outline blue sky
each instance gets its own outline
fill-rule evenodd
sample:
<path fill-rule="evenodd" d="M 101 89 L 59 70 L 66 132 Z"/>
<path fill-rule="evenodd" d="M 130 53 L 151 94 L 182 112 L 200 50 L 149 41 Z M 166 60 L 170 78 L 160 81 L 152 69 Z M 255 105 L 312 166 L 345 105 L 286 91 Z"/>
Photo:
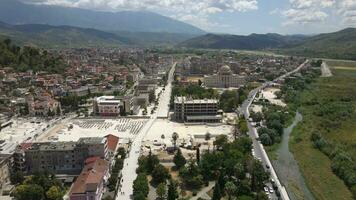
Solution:
<path fill-rule="evenodd" d="M 209 32 L 237 34 L 266 33 L 297 34 L 312 34 L 336 31 L 348 27 L 356 27 L 356 0 L 26 0 L 39 2 L 45 4 L 84 8 L 96 10 L 118 11 L 125 10 L 147 10 L 183 21 L 189 23 Z"/>

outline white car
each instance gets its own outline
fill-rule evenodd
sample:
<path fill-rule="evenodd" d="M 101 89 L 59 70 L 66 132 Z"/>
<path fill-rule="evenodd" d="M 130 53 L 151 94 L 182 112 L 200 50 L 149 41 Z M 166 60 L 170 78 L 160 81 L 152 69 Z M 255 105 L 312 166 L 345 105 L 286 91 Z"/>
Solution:
<path fill-rule="evenodd" d="M 271 193 L 275 192 L 274 191 L 272 187 L 269 187 L 269 192 Z"/>
<path fill-rule="evenodd" d="M 266 194 L 269 194 L 269 191 L 268 187 L 264 187 L 264 190 Z"/>

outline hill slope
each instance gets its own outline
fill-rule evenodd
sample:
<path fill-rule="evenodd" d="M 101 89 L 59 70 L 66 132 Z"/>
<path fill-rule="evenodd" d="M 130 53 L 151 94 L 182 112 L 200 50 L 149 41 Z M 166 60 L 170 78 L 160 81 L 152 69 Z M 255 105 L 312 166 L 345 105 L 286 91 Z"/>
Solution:
<path fill-rule="evenodd" d="M 66 26 L 55 26 L 34 24 L 22 25 L 15 25 L 15 26 L 3 23 L 0 23 L 0 37 L 5 38 L 9 38 L 19 43 L 24 44 L 29 44 L 44 47 L 56 48 L 57 47 L 84 47 L 107 46 L 115 46 L 133 44 L 133 43 L 130 39 L 116 35 L 116 34 L 105 32 L 93 29 L 88 29 Z"/>
<path fill-rule="evenodd" d="M 55 26 L 36 24 L 16 25 L 12 25 L 0 22 L 0 37 L 4 38 L 10 38 L 20 44 L 30 44 L 42 47 L 53 48 L 87 47 L 116 47 L 122 45 L 147 46 L 161 46 L 174 45 L 181 42 L 196 36 L 196 35 L 176 33 L 164 33 L 142 32 L 130 32 L 126 31 L 110 32 L 106 32 L 94 29 L 82 28 L 67 26 Z"/>
<path fill-rule="evenodd" d="M 135 12 L 131 11 L 117 12 L 103 12 L 81 9 L 56 6 L 35 5 L 22 3 L 18 0 L 0 0 L 0 21 L 10 24 L 46 24 L 58 26 L 65 25 L 86 28 L 91 28 L 109 31 L 121 31 L 144 32 L 161 32 L 174 33 L 197 34 L 201 34 L 205 32 L 191 25 L 166 17 L 150 12 Z"/>
<path fill-rule="evenodd" d="M 177 46 L 183 47 L 194 48 L 201 48 L 224 49 L 230 49 L 253 50 L 257 50 L 269 48 L 275 48 L 284 46 L 288 44 L 293 44 L 299 42 L 304 39 L 304 36 L 284 36 L 277 34 L 252 34 L 247 36 L 231 35 L 205 34 L 207 35 L 197 37 L 186 41 Z"/>
<path fill-rule="evenodd" d="M 308 38 L 302 42 L 297 45 L 285 48 L 279 50 L 279 52 L 294 55 L 314 57 L 318 57 L 340 59 L 347 59 L 356 60 L 356 28 L 349 28 L 337 32 L 331 33 L 322 34 Z"/>

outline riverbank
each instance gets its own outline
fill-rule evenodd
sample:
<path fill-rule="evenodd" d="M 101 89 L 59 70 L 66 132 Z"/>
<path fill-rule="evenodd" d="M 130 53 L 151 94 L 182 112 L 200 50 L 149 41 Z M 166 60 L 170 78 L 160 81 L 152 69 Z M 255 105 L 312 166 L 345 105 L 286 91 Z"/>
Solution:
<path fill-rule="evenodd" d="M 277 147 L 274 152 L 275 158 L 272 163 L 280 179 L 285 186 L 287 190 L 291 200 L 315 200 L 312 194 L 305 183 L 304 179 L 301 173 L 297 162 L 292 154 L 289 149 L 289 142 L 290 136 L 294 128 L 298 123 L 302 121 L 302 116 L 298 111 L 293 121 L 290 126 L 284 129 L 283 137 L 281 143 Z"/>

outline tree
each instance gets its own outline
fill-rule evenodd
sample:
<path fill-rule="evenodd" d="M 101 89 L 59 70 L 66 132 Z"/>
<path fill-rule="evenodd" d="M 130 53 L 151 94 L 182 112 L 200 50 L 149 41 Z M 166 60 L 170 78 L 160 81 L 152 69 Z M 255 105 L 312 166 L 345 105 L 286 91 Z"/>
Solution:
<path fill-rule="evenodd" d="M 262 144 L 266 146 L 269 146 L 273 144 L 273 142 L 269 135 L 267 134 L 262 134 L 259 138 Z"/>
<path fill-rule="evenodd" d="M 145 173 L 139 173 L 133 184 L 133 191 L 135 195 L 134 194 L 134 199 L 141 200 L 146 198 L 149 192 L 149 187 L 146 175 Z M 135 198 L 136 194 L 138 196 Z"/>
<path fill-rule="evenodd" d="M 160 183 L 157 188 L 156 191 L 156 193 L 160 200 L 163 200 L 166 194 L 166 184 L 164 183 Z"/>
<path fill-rule="evenodd" d="M 10 176 L 10 180 L 12 184 L 19 184 L 23 182 L 25 180 L 23 172 L 19 171 L 12 171 Z"/>
<path fill-rule="evenodd" d="M 212 200 L 220 200 L 222 195 L 221 196 L 220 186 L 216 183 L 215 187 L 214 188 Z"/>
<path fill-rule="evenodd" d="M 200 162 L 200 147 L 199 145 L 196 149 L 196 161 L 198 165 Z"/>
<path fill-rule="evenodd" d="M 44 197 L 44 191 L 42 187 L 38 185 L 34 184 L 29 184 L 31 185 L 21 185 L 17 186 L 14 192 L 14 197 L 18 200 L 42 200 Z"/>
<path fill-rule="evenodd" d="M 205 135 L 205 140 L 208 141 L 211 139 L 211 135 L 208 131 Z"/>
<path fill-rule="evenodd" d="M 217 136 L 213 144 L 214 144 L 214 147 L 215 145 L 217 149 L 219 149 L 223 147 L 228 141 L 228 139 L 226 135 L 221 135 Z"/>
<path fill-rule="evenodd" d="M 174 143 L 174 149 L 176 149 L 176 144 L 179 137 L 178 133 L 174 132 L 172 135 L 173 145 Z"/>
<path fill-rule="evenodd" d="M 46 193 L 46 195 L 47 199 L 52 200 L 61 200 L 63 196 L 62 192 L 61 194 L 61 189 L 57 186 L 52 186 Z"/>
<path fill-rule="evenodd" d="M 169 173 L 168 171 L 163 165 L 160 164 L 156 165 L 156 166 L 152 172 L 152 181 L 157 184 L 164 183 L 169 177 Z"/>
<path fill-rule="evenodd" d="M 156 155 L 152 155 L 152 153 L 150 149 L 149 154 L 147 158 L 147 170 L 146 168 L 147 173 L 151 174 L 154 169 L 159 163 L 158 157 Z"/>
<path fill-rule="evenodd" d="M 186 160 L 182 154 L 181 150 L 180 149 L 179 147 L 178 150 L 175 155 L 173 159 L 173 161 L 175 165 L 178 170 L 186 164 Z"/>
<path fill-rule="evenodd" d="M 168 188 L 168 191 L 167 200 L 175 200 L 179 197 L 177 189 L 177 184 L 174 180 L 170 180 Z"/>
<path fill-rule="evenodd" d="M 229 181 L 230 182 L 226 182 L 225 187 L 226 194 L 228 195 L 228 199 L 231 200 L 233 196 L 237 193 L 237 188 L 235 184 L 234 183 Z"/>

